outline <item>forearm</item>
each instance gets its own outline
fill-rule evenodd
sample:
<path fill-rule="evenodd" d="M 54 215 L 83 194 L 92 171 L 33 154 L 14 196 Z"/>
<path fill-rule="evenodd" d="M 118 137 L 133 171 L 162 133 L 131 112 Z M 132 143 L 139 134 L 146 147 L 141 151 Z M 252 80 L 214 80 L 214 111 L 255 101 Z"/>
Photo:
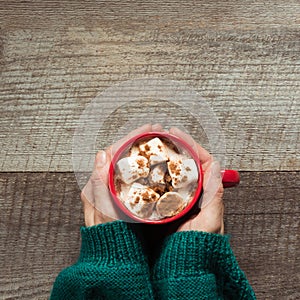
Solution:
<path fill-rule="evenodd" d="M 82 245 L 79 259 L 76 264 L 62 271 L 55 282 L 51 296 L 51 300 L 56 299 L 134 299 L 153 299 L 153 294 L 150 281 L 148 265 L 140 244 L 128 224 L 118 221 L 114 222 L 81 229 L 82 241 Z"/>
<path fill-rule="evenodd" d="M 156 264 L 153 270 L 153 281 L 156 294 L 161 299 L 227 299 L 255 299 L 254 293 L 247 280 L 244 273 L 240 270 L 231 250 L 227 237 L 219 235 L 193 231 L 179 232 L 167 238 L 164 244 L 161 255 Z"/>

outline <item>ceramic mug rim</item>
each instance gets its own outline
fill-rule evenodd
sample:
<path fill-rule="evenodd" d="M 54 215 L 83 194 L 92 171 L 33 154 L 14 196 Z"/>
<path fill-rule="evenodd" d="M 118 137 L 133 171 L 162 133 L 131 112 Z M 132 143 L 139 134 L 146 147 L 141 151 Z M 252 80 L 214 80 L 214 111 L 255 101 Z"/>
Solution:
<path fill-rule="evenodd" d="M 200 160 L 198 156 L 190 144 L 189 144 L 184 140 L 172 134 L 165 132 L 148 132 L 146 133 L 142 133 L 131 138 L 122 145 L 116 152 L 112 159 L 109 170 L 109 178 L 108 183 L 110 192 L 113 198 L 114 202 L 121 211 L 127 216 L 131 219 L 138 222 L 150 224 L 165 224 L 177 220 L 181 218 L 188 213 L 199 199 L 202 190 L 203 182 L 203 174 L 201 165 Z M 114 182 L 115 166 L 118 161 L 123 154 L 128 151 L 130 146 L 134 143 L 140 140 L 148 138 L 155 138 L 155 137 L 168 139 L 180 145 L 183 149 L 187 151 L 189 155 L 193 158 L 196 164 L 198 170 L 198 174 L 197 187 L 194 194 L 193 198 L 187 206 L 180 212 L 174 216 L 166 218 L 159 220 L 150 220 L 141 218 L 135 215 L 128 209 L 126 207 L 118 197 Z"/>

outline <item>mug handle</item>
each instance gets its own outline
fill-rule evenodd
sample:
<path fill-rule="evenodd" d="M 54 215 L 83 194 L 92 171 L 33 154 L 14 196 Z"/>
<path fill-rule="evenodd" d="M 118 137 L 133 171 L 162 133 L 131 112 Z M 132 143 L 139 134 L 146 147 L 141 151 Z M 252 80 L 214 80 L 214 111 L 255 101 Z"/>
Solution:
<path fill-rule="evenodd" d="M 228 188 L 233 187 L 238 185 L 240 181 L 240 176 L 238 171 L 234 170 L 222 170 L 221 173 L 222 177 L 222 181 L 224 188 Z"/>

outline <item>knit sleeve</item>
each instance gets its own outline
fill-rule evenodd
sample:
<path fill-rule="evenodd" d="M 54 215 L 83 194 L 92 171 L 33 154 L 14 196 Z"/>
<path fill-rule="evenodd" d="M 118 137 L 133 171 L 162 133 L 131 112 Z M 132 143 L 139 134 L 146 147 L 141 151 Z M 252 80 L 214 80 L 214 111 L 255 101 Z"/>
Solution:
<path fill-rule="evenodd" d="M 194 231 L 189 231 L 175 233 L 167 238 L 163 246 L 161 254 L 153 269 L 153 282 L 155 293 L 159 299 L 256 299 L 253 291 L 247 280 L 245 275 L 240 269 L 232 251 L 227 236 Z"/>
<path fill-rule="evenodd" d="M 113 222 L 85 228 L 81 228 L 82 245 L 79 259 L 76 264 L 65 269 L 59 274 L 55 281 L 50 298 L 51 300 L 64 299 L 72 300 L 73 299 L 125 299 L 153 299 L 153 295 L 147 261 L 143 253 L 142 248 L 129 224 L 121 221 Z"/>

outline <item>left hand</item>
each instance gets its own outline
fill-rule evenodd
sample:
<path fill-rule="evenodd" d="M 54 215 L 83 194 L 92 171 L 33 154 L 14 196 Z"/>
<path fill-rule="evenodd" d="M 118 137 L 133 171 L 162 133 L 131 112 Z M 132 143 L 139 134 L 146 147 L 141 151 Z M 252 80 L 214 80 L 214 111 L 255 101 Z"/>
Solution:
<path fill-rule="evenodd" d="M 134 136 L 138 135 L 145 132 L 156 131 L 162 131 L 162 127 L 159 125 L 155 125 L 147 124 L 131 132 L 125 137 L 108 148 L 104 151 L 102 150 L 97 153 L 92 174 L 89 180 L 81 192 L 81 198 L 83 205 L 85 224 L 87 226 L 91 226 L 105 223 L 120 219 L 118 212 L 115 207 L 108 186 L 108 173 L 112 158 L 121 145 Z"/>

